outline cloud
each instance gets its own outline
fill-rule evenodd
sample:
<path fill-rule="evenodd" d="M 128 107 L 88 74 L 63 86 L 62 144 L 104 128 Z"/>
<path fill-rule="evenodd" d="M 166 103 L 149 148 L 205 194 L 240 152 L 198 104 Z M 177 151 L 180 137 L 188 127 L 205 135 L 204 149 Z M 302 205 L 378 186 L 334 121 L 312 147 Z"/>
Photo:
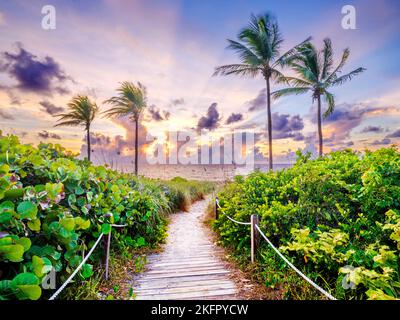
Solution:
<path fill-rule="evenodd" d="M 15 87 L 23 91 L 34 92 L 41 94 L 46 94 L 50 95 L 55 92 L 62 94 L 70 93 L 69 91 L 64 85 L 65 81 L 72 80 L 61 68 L 59 64 L 51 57 L 47 56 L 42 60 L 40 60 L 33 54 L 24 49 L 19 42 L 17 45 L 17 53 L 3 52 L 2 54 L 3 60 L 0 65 L 0 71 L 6 72 L 9 76 L 17 81 L 17 83 Z"/>
<path fill-rule="evenodd" d="M 183 105 L 185 102 L 186 101 L 182 98 L 176 98 L 178 99 L 173 99 L 171 100 L 171 104 L 174 106 Z"/>
<path fill-rule="evenodd" d="M 57 134 L 49 132 L 50 131 L 44 130 L 43 131 L 38 133 L 38 136 L 43 139 L 55 139 L 60 140 L 61 138 L 61 136 Z"/>
<path fill-rule="evenodd" d="M 391 139 L 387 138 L 385 138 L 381 140 L 376 140 L 371 143 L 371 145 L 375 145 L 373 146 L 380 145 L 387 145 L 391 144 Z"/>
<path fill-rule="evenodd" d="M 229 124 L 243 120 L 243 114 L 239 113 L 232 113 L 228 118 L 226 121 L 226 124 Z"/>
<path fill-rule="evenodd" d="M 247 103 L 249 106 L 248 111 L 252 112 L 253 111 L 259 110 L 265 107 L 266 106 L 267 98 L 266 89 L 262 89 L 257 96 L 257 97 L 247 102 Z"/>
<path fill-rule="evenodd" d="M 383 131 L 383 128 L 379 126 L 368 126 L 364 128 L 361 132 L 362 133 L 371 133 L 369 132 L 379 133 Z"/>
<path fill-rule="evenodd" d="M 400 138 L 400 129 L 397 130 L 390 134 L 385 137 L 387 138 Z"/>
<path fill-rule="evenodd" d="M 168 120 L 170 116 L 170 112 L 163 110 L 165 111 L 162 111 L 158 108 L 156 106 L 152 105 L 147 109 L 151 119 L 157 122 L 161 121 Z"/>
<path fill-rule="evenodd" d="M 281 139 L 292 138 L 296 141 L 304 140 L 304 136 L 301 132 L 304 127 L 303 119 L 298 115 L 293 116 L 286 114 L 272 113 L 272 131 L 273 139 Z"/>
<path fill-rule="evenodd" d="M 44 100 L 45 101 L 40 101 L 39 104 L 43 107 L 42 110 L 47 113 L 51 115 L 54 115 L 63 112 L 65 109 L 62 107 L 58 107 L 52 103 L 48 101 Z"/>
<path fill-rule="evenodd" d="M 91 142 L 92 162 L 99 165 L 108 164 L 113 168 L 117 170 L 125 170 L 132 171 L 135 138 L 134 123 L 125 117 L 121 118 L 113 119 L 116 124 L 123 127 L 126 132 L 126 137 L 119 135 L 113 137 L 100 133 L 91 132 Z M 147 129 L 141 124 L 139 124 L 139 133 L 138 137 L 139 145 L 139 162 L 145 162 L 145 148 L 153 141 L 147 141 Z M 84 137 L 80 152 L 80 157 L 85 158 L 87 154 L 86 136 Z"/>
<path fill-rule="evenodd" d="M 353 104 L 343 103 L 344 104 L 337 105 L 333 113 L 325 119 L 323 119 L 323 127 L 324 141 L 332 141 L 333 144 L 341 144 L 349 138 L 351 131 L 360 125 L 364 119 L 375 116 L 386 115 L 393 113 L 398 113 L 399 110 L 395 107 L 389 106 L 378 107 L 369 105 L 365 103 L 357 103 Z M 310 116 L 312 123 L 316 124 L 317 121 L 316 116 L 316 107 L 314 106 L 311 110 Z"/>
<path fill-rule="evenodd" d="M 7 111 L 3 110 L 0 109 L 0 118 L 7 120 L 13 120 L 16 119 L 12 116 L 14 115 L 9 114 Z"/>
<path fill-rule="evenodd" d="M 212 103 L 208 109 L 207 111 L 207 115 L 200 118 L 197 125 L 197 130 L 207 129 L 211 131 L 215 129 L 219 126 L 219 122 L 220 118 L 219 117 L 219 113 L 217 109 L 217 103 Z"/>

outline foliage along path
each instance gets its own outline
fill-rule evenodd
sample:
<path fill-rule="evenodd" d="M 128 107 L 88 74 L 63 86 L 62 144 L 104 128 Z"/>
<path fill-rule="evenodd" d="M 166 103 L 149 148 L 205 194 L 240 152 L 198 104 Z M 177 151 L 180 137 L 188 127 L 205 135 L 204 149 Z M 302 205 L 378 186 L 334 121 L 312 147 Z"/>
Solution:
<path fill-rule="evenodd" d="M 167 240 L 162 253 L 153 254 L 149 256 L 146 271 L 136 276 L 133 281 L 133 288 L 137 300 L 201 299 L 237 299 L 238 291 L 235 284 L 229 277 L 230 272 L 219 257 L 222 249 L 216 247 L 210 238 L 203 223 L 203 218 L 207 205 L 207 199 L 195 203 L 188 212 L 181 212 L 171 215 L 171 221 L 169 227 Z"/>

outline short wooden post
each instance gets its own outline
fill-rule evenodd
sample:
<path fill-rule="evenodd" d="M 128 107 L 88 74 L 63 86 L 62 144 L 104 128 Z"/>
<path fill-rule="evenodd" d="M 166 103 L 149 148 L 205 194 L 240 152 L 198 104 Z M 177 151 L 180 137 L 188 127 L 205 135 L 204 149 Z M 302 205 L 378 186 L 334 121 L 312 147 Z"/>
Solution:
<path fill-rule="evenodd" d="M 108 235 L 107 240 L 107 241 L 105 245 L 105 277 L 106 281 L 108 279 L 109 271 L 109 258 L 110 252 L 111 234 L 111 229 Z M 109 212 L 105 214 L 104 217 L 108 220 L 112 217 L 112 213 Z M 104 236 L 103 239 L 104 241 Z M 112 230 L 112 227 L 111 228 Z"/>
<path fill-rule="evenodd" d="M 218 220 L 219 216 L 219 210 L 218 206 L 219 202 L 217 201 L 219 201 L 218 197 L 215 197 L 215 219 Z"/>
<path fill-rule="evenodd" d="M 108 234 L 107 242 L 106 247 L 106 254 L 105 271 L 105 279 L 108 280 L 109 270 L 109 263 L 110 247 L 111 239 L 112 227 L 110 231 Z"/>
<path fill-rule="evenodd" d="M 253 264 L 256 260 L 256 255 L 259 244 L 259 239 L 260 241 L 259 234 L 259 233 L 255 226 L 255 225 L 259 225 L 259 216 L 255 214 L 252 214 L 251 217 L 251 261 Z"/>

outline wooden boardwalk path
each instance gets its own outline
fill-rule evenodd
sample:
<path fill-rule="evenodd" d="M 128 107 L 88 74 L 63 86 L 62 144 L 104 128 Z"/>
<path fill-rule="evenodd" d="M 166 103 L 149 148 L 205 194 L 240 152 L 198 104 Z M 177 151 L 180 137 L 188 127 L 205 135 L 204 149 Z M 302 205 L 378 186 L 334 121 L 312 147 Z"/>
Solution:
<path fill-rule="evenodd" d="M 182 212 L 172 215 L 168 231 L 168 237 L 162 253 L 155 254 L 148 256 L 148 263 L 144 272 L 136 276 L 133 281 L 133 288 L 137 300 L 148 300 L 215 299 L 236 299 L 238 292 L 234 282 L 228 276 L 230 272 L 218 256 L 221 251 L 212 242 L 203 225 L 203 216 L 208 202 L 204 200 L 193 204 L 189 212 Z"/>

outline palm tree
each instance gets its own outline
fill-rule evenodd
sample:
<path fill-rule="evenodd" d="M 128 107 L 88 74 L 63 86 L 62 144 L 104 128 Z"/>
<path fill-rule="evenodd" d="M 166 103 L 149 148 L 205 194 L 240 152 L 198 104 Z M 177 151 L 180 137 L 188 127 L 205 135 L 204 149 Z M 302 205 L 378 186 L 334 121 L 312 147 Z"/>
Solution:
<path fill-rule="evenodd" d="M 107 100 L 104 102 L 111 104 L 113 107 L 105 112 L 106 117 L 118 117 L 129 116 L 130 120 L 134 121 L 135 125 L 135 175 L 139 174 L 138 173 L 138 156 L 139 152 L 138 147 L 138 142 L 139 120 L 140 116 L 143 111 L 147 106 L 147 91 L 144 85 L 142 85 L 139 81 L 136 85 L 131 82 L 126 81 L 121 83 L 121 86 L 117 89 L 118 95 Z"/>
<path fill-rule="evenodd" d="M 97 114 L 99 109 L 95 102 L 91 102 L 87 96 L 81 95 L 75 95 L 72 99 L 68 104 L 68 112 L 56 115 L 56 117 L 59 117 L 58 122 L 55 126 L 84 126 L 86 131 L 87 141 L 87 158 L 90 162 L 91 158 L 91 152 L 90 127 L 92 122 Z"/>
<path fill-rule="evenodd" d="M 267 121 L 269 149 L 269 169 L 272 170 L 273 166 L 272 139 L 271 92 L 270 85 L 271 79 L 279 83 L 284 78 L 282 74 L 277 68 L 285 65 L 286 59 L 296 52 L 296 47 L 292 48 L 282 55 L 280 55 L 280 50 L 283 40 L 279 30 L 278 23 L 268 14 L 256 16 L 252 14 L 249 25 L 238 33 L 238 41 L 228 40 L 229 43 L 228 48 L 234 50 L 238 55 L 241 61 L 239 64 L 232 64 L 220 66 L 215 69 L 214 75 L 235 75 L 255 77 L 259 75 L 263 76 L 266 82 L 267 98 Z M 309 38 L 298 45 L 300 45 L 311 39 Z"/>
<path fill-rule="evenodd" d="M 323 50 L 319 51 L 309 42 L 297 49 L 298 53 L 292 56 L 287 60 L 287 64 L 292 67 L 298 77 L 286 77 L 285 80 L 292 86 L 287 88 L 279 90 L 273 93 L 273 98 L 278 98 L 283 96 L 295 94 L 295 95 L 311 92 L 313 103 L 316 99 L 318 108 L 317 112 L 318 122 L 319 150 L 319 156 L 323 156 L 323 145 L 321 107 L 321 96 L 323 96 L 328 105 L 328 107 L 324 114 L 324 118 L 328 117 L 334 111 L 335 105 L 334 95 L 327 90 L 331 87 L 338 86 L 350 80 L 367 69 L 360 67 L 346 74 L 341 75 L 342 70 L 350 54 L 349 47 L 345 49 L 338 65 L 334 69 L 333 52 L 331 39 L 327 38 L 323 40 L 324 44 Z"/>

